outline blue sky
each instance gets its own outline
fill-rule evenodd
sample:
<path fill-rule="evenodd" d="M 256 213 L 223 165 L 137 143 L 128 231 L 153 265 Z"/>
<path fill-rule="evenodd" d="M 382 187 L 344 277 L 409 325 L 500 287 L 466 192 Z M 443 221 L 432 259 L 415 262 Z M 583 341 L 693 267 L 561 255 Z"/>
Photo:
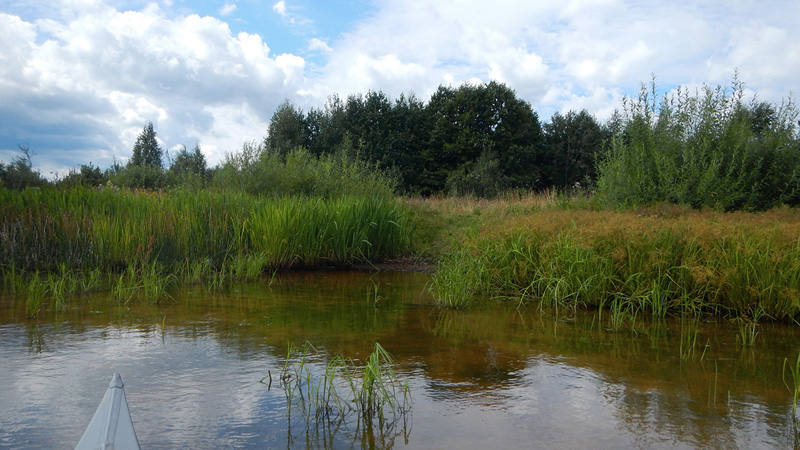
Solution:
<path fill-rule="evenodd" d="M 105 169 L 113 161 L 125 162 L 142 127 L 152 120 L 163 147 L 172 150 L 198 143 L 212 166 L 246 142 L 263 139 L 274 108 L 287 98 L 300 108 L 322 107 L 329 96 L 382 90 L 391 97 L 412 93 L 425 101 L 439 85 L 499 81 L 511 87 L 547 121 L 553 112 L 586 109 L 602 121 L 609 117 L 625 95 L 635 95 L 640 85 L 655 75 L 662 92 L 683 84 L 692 88 L 702 83 L 728 85 L 735 71 L 760 100 L 778 102 L 800 91 L 800 50 L 795 37 L 800 24 L 800 1 L 727 1 L 542 0 L 529 2 L 514 0 L 373 0 L 369 1 L 269 0 L 50 0 L 42 1 L 0 0 L 0 160 L 7 162 L 18 155 L 17 145 L 28 146 L 34 153 L 34 165 L 49 178 L 89 161 Z"/>

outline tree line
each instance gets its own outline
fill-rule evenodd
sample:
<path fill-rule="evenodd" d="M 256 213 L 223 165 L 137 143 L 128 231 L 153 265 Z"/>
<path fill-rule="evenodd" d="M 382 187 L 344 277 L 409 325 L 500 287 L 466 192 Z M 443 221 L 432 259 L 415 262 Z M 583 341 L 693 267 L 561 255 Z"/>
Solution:
<path fill-rule="evenodd" d="M 595 177 L 595 155 L 610 138 L 608 130 L 586 111 L 555 114 L 544 127 L 530 104 L 518 98 L 513 90 L 501 83 L 491 82 L 482 85 L 440 86 L 426 104 L 412 95 L 402 95 L 392 102 L 381 90 L 350 96 L 345 100 L 333 95 L 323 108 L 315 108 L 305 113 L 287 101 L 282 104 L 272 116 L 263 146 L 266 151 L 284 155 L 293 148 L 302 147 L 317 156 L 333 152 L 349 152 L 395 176 L 402 192 L 427 195 L 436 193 L 469 194 L 491 196 L 510 189 L 540 190 L 553 187 L 562 188 Z"/>
<path fill-rule="evenodd" d="M 219 166 L 209 169 L 199 146 L 180 150 L 166 165 L 151 122 L 143 127 L 127 165 L 115 164 L 104 172 L 90 164 L 73 171 L 57 182 L 64 185 L 110 183 L 131 187 L 159 188 L 177 185 L 235 187 L 263 195 L 280 178 L 300 189 L 296 181 L 302 171 L 327 170 L 344 161 L 359 162 L 356 171 L 375 170 L 393 181 L 396 192 L 408 194 L 447 194 L 491 196 L 510 190 L 566 189 L 578 185 L 597 190 L 599 197 L 610 203 L 627 205 L 663 201 L 727 209 L 762 209 L 780 202 L 793 205 L 799 201 L 800 146 L 795 122 L 797 115 L 793 105 L 743 100 L 743 85 L 735 80 L 731 89 L 704 87 L 691 94 L 686 88 L 658 100 L 654 83 L 643 87 L 638 98 L 625 98 L 621 109 L 603 124 L 586 110 L 555 114 L 543 125 L 537 113 L 509 87 L 497 81 L 478 85 L 440 86 L 426 103 L 409 94 L 393 100 L 379 90 L 342 98 L 333 94 L 323 106 L 306 112 L 285 100 L 271 117 L 266 136 L 261 142 L 246 143 L 240 151 L 228 154 Z M 18 175 L 31 170 L 30 153 L 0 168 L 0 178 L 6 187 L 20 187 L 36 177 Z"/>

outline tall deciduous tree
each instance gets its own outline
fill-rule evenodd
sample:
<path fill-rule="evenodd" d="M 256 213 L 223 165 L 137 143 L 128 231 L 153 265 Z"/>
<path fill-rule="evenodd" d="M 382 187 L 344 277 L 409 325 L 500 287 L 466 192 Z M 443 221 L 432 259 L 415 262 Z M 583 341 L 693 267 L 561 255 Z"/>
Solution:
<path fill-rule="evenodd" d="M 550 122 L 544 125 L 546 152 L 546 168 L 544 172 L 546 182 L 560 188 L 568 187 L 587 178 L 594 178 L 596 154 L 600 152 L 605 136 L 603 129 L 593 116 L 585 110 L 580 112 L 570 111 L 563 115 L 557 112 L 552 117 Z"/>
<path fill-rule="evenodd" d="M 306 147 L 309 133 L 303 112 L 299 108 L 295 108 L 287 99 L 277 109 L 270 120 L 267 137 L 265 139 L 264 143 L 267 150 L 284 157 L 293 149 L 297 147 Z"/>
<path fill-rule="evenodd" d="M 482 85 L 464 85 L 456 88 L 441 86 L 431 98 L 427 110 L 433 122 L 429 145 L 432 167 L 424 176 L 428 188 L 434 191 L 441 190 L 451 172 L 459 169 L 463 171 L 483 156 L 483 160 L 497 159 L 496 167 L 505 178 L 508 187 L 535 188 L 540 175 L 539 170 L 542 146 L 542 131 L 538 116 L 527 102 L 517 98 L 515 92 L 503 84 L 492 82 Z"/>
<path fill-rule="evenodd" d="M 163 152 L 157 141 L 152 122 L 148 122 L 139 135 L 133 149 L 133 154 L 129 162 L 129 166 L 148 166 L 161 168 Z"/>

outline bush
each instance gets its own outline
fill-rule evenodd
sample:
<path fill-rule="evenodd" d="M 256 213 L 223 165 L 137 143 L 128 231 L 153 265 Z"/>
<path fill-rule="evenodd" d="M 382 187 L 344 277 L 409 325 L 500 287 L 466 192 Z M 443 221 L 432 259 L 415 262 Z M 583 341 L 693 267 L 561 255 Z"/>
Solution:
<path fill-rule="evenodd" d="M 395 184 L 392 179 L 379 170 L 373 165 L 346 155 L 342 150 L 332 155 L 313 156 L 308 150 L 299 147 L 287 153 L 285 157 L 253 144 L 246 144 L 240 153 L 227 156 L 214 178 L 214 182 L 217 187 L 229 190 L 241 190 L 255 195 L 278 196 L 300 195 L 327 198 L 337 198 L 345 196 L 389 196 L 393 194 Z"/>
<path fill-rule="evenodd" d="M 721 210 L 764 210 L 781 203 L 796 205 L 800 200 L 800 142 L 796 135 L 794 124 L 797 113 L 791 101 L 778 106 L 754 101 L 747 105 L 743 101 L 743 85 L 735 80 L 732 90 L 704 86 L 692 97 L 686 88 L 679 88 L 675 94 L 665 95 L 658 106 L 655 101 L 655 84 L 649 92 L 644 86 L 637 100 L 626 99 L 620 127 L 598 162 L 598 193 L 603 200 L 611 204 L 627 206 L 665 202 L 689 205 L 694 208 L 709 207 Z"/>

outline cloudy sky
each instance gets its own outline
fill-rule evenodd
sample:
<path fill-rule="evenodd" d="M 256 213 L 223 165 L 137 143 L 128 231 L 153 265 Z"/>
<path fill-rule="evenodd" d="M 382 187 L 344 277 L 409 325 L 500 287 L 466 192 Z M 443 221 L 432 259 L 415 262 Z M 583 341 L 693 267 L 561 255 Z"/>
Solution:
<path fill-rule="evenodd" d="M 508 85 L 533 106 L 545 122 L 554 112 L 585 108 L 603 121 L 620 103 L 621 95 L 633 95 L 653 74 L 664 91 L 679 85 L 730 84 L 734 71 L 760 99 L 776 102 L 800 93 L 800 3 L 796 0 L 694 0 L 644 1 L 622 0 L 329 0 L 0 0 L 0 160 L 8 162 L 18 154 L 18 144 L 34 151 L 34 164 L 46 177 L 90 161 L 104 169 L 115 159 L 124 163 L 145 123 L 152 121 L 164 149 L 199 144 L 212 166 L 247 141 L 263 139 L 274 108 L 286 99 L 305 110 L 322 106 L 330 94 L 346 95 L 380 89 L 393 98 L 408 92 L 425 101 L 439 85 L 496 80 Z"/>

